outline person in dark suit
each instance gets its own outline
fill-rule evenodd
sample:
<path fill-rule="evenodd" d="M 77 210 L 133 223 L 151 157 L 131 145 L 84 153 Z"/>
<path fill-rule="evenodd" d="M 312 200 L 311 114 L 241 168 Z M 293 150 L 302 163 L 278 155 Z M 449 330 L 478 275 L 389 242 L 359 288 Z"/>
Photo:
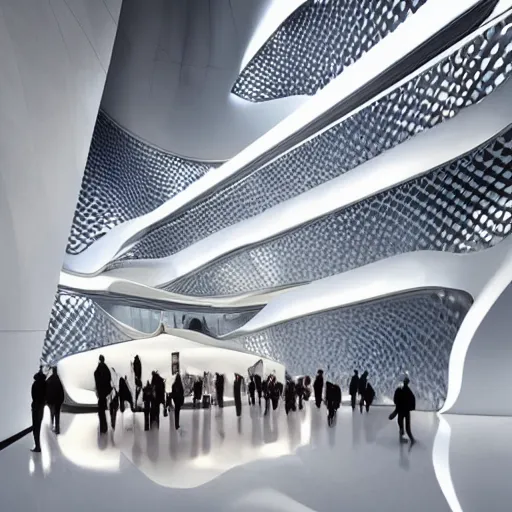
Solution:
<path fill-rule="evenodd" d="M 355 410 L 356 404 L 357 395 L 359 388 L 359 379 L 358 370 L 354 370 L 354 374 L 351 379 L 350 381 L 349 388 L 349 393 L 351 397 L 351 404 L 352 410 Z"/>
<path fill-rule="evenodd" d="M 285 411 L 287 415 L 291 411 L 296 411 L 296 388 L 295 383 L 291 378 L 287 382 L 285 389 Z"/>
<path fill-rule="evenodd" d="M 255 377 L 251 375 L 250 377 L 250 381 L 248 386 L 249 396 L 249 404 L 251 405 L 255 405 L 255 398 L 256 386 L 254 378 Z"/>
<path fill-rule="evenodd" d="M 98 412 L 100 427 L 100 433 L 106 433 L 108 429 L 106 415 L 105 411 L 107 407 L 107 398 L 112 391 L 111 378 L 111 374 L 109 368 L 105 363 L 105 359 L 103 355 L 100 355 L 98 365 L 94 373 L 96 392 L 98 399 Z"/>
<path fill-rule="evenodd" d="M 241 391 L 242 383 L 243 379 L 239 374 L 235 373 L 235 377 L 233 389 L 237 418 L 241 416 L 242 406 L 241 395 Z"/>
<path fill-rule="evenodd" d="M 319 369 L 313 385 L 315 396 L 315 403 L 318 409 L 319 408 L 320 408 L 322 401 L 322 397 L 323 389 L 324 385 L 323 370 Z"/>
<path fill-rule="evenodd" d="M 201 378 L 197 376 L 193 386 L 193 405 L 194 409 L 196 407 L 196 403 L 199 402 L 199 407 L 201 407 L 201 400 L 203 392 L 203 382 Z"/>
<path fill-rule="evenodd" d="M 299 410 L 303 410 L 304 389 L 304 383 L 303 378 L 299 378 L 295 386 L 295 391 L 298 398 L 298 404 Z"/>
<path fill-rule="evenodd" d="M 403 382 L 402 386 L 397 388 L 394 395 L 395 411 L 390 415 L 390 419 L 393 419 L 396 415 L 399 429 L 400 440 L 405 442 L 404 433 L 404 420 L 405 422 L 405 429 L 410 440 L 411 444 L 415 443 L 415 439 L 411 431 L 411 417 L 410 413 L 415 410 L 416 401 L 415 396 L 409 386 L 409 379 L 407 376 Z"/>
<path fill-rule="evenodd" d="M 31 403 L 32 419 L 33 435 L 35 447 L 30 451 L 37 453 L 41 452 L 40 437 L 41 426 L 44 414 L 44 410 L 46 397 L 46 378 L 41 366 L 39 370 L 33 377 L 34 381 L 31 389 L 32 405 Z"/>
<path fill-rule="evenodd" d="M 57 372 L 57 368 L 53 366 L 51 375 L 46 382 L 46 402 L 50 408 L 52 428 L 56 435 L 60 434 L 60 414 L 63 402 L 64 402 L 64 389 Z"/>
<path fill-rule="evenodd" d="M 157 402 L 155 405 L 155 410 L 158 409 L 158 418 L 159 420 L 160 408 L 160 404 L 164 404 L 164 417 L 168 416 L 167 415 L 167 411 L 165 407 L 165 380 L 161 377 L 157 371 L 152 371 L 152 379 L 151 384 L 154 390 L 155 398 Z"/>
<path fill-rule="evenodd" d="M 368 373 L 366 370 L 361 376 L 359 380 L 358 390 L 360 397 L 360 401 L 359 405 L 361 414 L 363 412 L 364 402 L 364 398 L 366 391 L 367 381 L 368 377 Z"/>
<path fill-rule="evenodd" d="M 367 414 L 369 411 L 370 407 L 372 404 L 375 397 L 375 392 L 373 388 L 369 382 L 367 382 L 367 383 L 364 396 L 364 401 Z"/>
<path fill-rule="evenodd" d="M 109 408 L 111 423 L 111 427 L 113 431 L 115 430 L 117 415 L 117 413 L 119 409 L 119 395 L 116 389 L 114 388 L 111 393 L 110 398 Z"/>
<path fill-rule="evenodd" d="M 180 427 L 180 411 L 184 403 L 184 390 L 180 374 L 177 374 L 174 382 L 172 386 L 172 397 L 174 404 L 175 424 L 175 428 L 177 431 Z"/>
<path fill-rule="evenodd" d="M 223 409 L 223 405 L 224 383 L 224 375 L 222 374 L 216 373 L 216 379 L 215 383 L 216 391 L 216 395 L 218 406 Z"/>
<path fill-rule="evenodd" d="M 133 362 L 133 368 L 135 380 L 135 407 L 137 406 L 138 398 L 142 390 L 142 370 L 141 361 L 138 355 L 136 355 Z"/>
<path fill-rule="evenodd" d="M 258 396 L 259 404 L 261 407 L 262 388 L 262 380 L 260 375 L 256 374 L 255 373 L 254 378 L 256 389 L 257 394 Z"/>
<path fill-rule="evenodd" d="M 122 376 L 119 380 L 119 397 L 120 409 L 121 413 L 124 413 L 125 407 L 125 403 L 128 402 L 132 411 L 135 412 L 134 407 L 133 398 L 130 390 L 127 383 L 127 378 L 125 375 L 124 379 Z"/>
<path fill-rule="evenodd" d="M 153 396 L 153 388 L 148 380 L 142 391 L 142 396 L 144 416 L 144 430 L 149 432 L 150 428 L 150 419 L 151 411 Z"/>

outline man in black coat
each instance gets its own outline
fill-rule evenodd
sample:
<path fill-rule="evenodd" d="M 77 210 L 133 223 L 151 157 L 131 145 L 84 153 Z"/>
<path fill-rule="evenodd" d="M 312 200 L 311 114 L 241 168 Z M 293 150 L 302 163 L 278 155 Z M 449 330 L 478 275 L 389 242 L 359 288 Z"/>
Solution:
<path fill-rule="evenodd" d="M 303 409 L 304 389 L 304 383 L 303 378 L 299 378 L 295 386 L 295 391 L 299 401 L 299 410 Z"/>
<path fill-rule="evenodd" d="M 296 387 L 294 382 L 291 378 L 287 382 L 285 390 L 285 411 L 287 415 L 291 411 L 296 411 Z"/>
<path fill-rule="evenodd" d="M 215 384 L 216 390 L 216 395 L 218 406 L 223 409 L 223 405 L 224 383 L 224 375 L 222 374 L 216 373 L 216 380 Z"/>
<path fill-rule="evenodd" d="M 355 410 L 357 394 L 359 389 L 359 378 L 358 371 L 354 369 L 354 374 L 351 379 L 350 381 L 349 388 L 349 393 L 351 397 L 351 404 L 352 410 Z"/>
<path fill-rule="evenodd" d="M 64 391 L 63 386 L 57 372 L 57 367 L 52 367 L 52 375 L 46 380 L 46 402 L 50 409 L 52 427 L 56 435 L 60 434 L 60 414 L 62 405 L 64 401 Z"/>
<path fill-rule="evenodd" d="M 256 374 L 255 373 L 254 378 L 256 389 L 257 394 L 258 396 L 259 404 L 261 407 L 262 388 L 262 380 L 260 375 Z"/>
<path fill-rule="evenodd" d="M 389 417 L 392 419 L 396 412 L 399 429 L 399 433 L 401 441 L 404 441 L 404 419 L 405 421 L 405 429 L 412 445 L 416 441 L 411 431 L 411 419 L 410 415 L 411 411 L 415 410 L 415 395 L 409 387 L 409 379 L 407 376 L 403 382 L 403 386 L 396 389 L 394 396 L 394 402 L 397 410 Z"/>
<path fill-rule="evenodd" d="M 364 400 L 367 414 L 369 411 L 370 407 L 372 404 L 375 397 L 375 392 L 373 388 L 369 382 L 368 381 L 366 387 L 364 397 Z"/>
<path fill-rule="evenodd" d="M 184 390 L 180 374 L 177 374 L 174 382 L 172 386 L 172 397 L 174 404 L 175 424 L 175 428 L 177 431 L 180 427 L 180 410 L 184 403 Z"/>
<path fill-rule="evenodd" d="M 323 389 L 324 385 L 323 370 L 319 369 L 313 385 L 315 396 L 315 403 L 318 409 L 319 408 L 320 408 L 322 401 L 322 397 Z"/>
<path fill-rule="evenodd" d="M 106 433 L 108 429 L 106 415 L 105 411 L 107 407 L 107 398 L 112 391 L 111 378 L 111 374 L 109 369 L 105 363 L 105 359 L 103 355 L 99 355 L 99 363 L 94 373 L 96 392 L 98 399 L 98 412 L 100 427 L 100 433 Z"/>
<path fill-rule="evenodd" d="M 237 418 L 241 416 L 242 407 L 241 394 L 241 390 L 242 382 L 243 378 L 238 374 L 235 373 L 235 377 L 233 389 Z"/>
<path fill-rule="evenodd" d="M 128 402 L 132 411 L 135 412 L 134 408 L 133 399 L 132 395 L 127 383 L 127 378 L 125 375 L 124 379 L 122 376 L 119 380 L 119 397 L 120 409 L 121 413 L 124 413 L 125 407 L 125 402 Z"/>
<path fill-rule="evenodd" d="M 167 415 L 167 410 L 165 407 L 165 380 L 161 377 L 157 371 L 152 371 L 152 379 L 151 384 L 154 390 L 157 403 L 155 406 L 156 409 L 158 409 L 158 418 L 160 413 L 160 404 L 164 404 L 164 417 L 168 416 Z"/>
<path fill-rule="evenodd" d="M 250 381 L 248 386 L 249 398 L 249 404 L 251 405 L 255 405 L 255 399 L 256 385 L 254 380 L 254 376 L 250 375 Z"/>
<path fill-rule="evenodd" d="M 136 355 L 133 362 L 133 368 L 135 380 L 135 406 L 137 406 L 138 398 L 142 390 L 142 370 L 141 363 L 140 359 L 138 355 Z"/>
<path fill-rule="evenodd" d="M 361 414 L 363 412 L 364 402 L 364 398 L 366 391 L 367 381 L 368 377 L 368 373 L 366 370 L 361 376 L 359 380 L 359 387 L 358 391 L 360 395 L 360 410 Z"/>
<path fill-rule="evenodd" d="M 196 402 L 199 402 L 199 407 L 201 407 L 201 400 L 203 392 L 203 382 L 201 378 L 197 376 L 193 386 L 193 405 L 194 409 L 196 406 Z"/>
<path fill-rule="evenodd" d="M 154 399 L 153 393 L 153 389 L 149 381 L 147 381 L 147 385 L 143 387 L 142 394 L 144 417 L 144 430 L 149 432 L 150 426 L 150 417 L 153 399 Z"/>
<path fill-rule="evenodd" d="M 31 403 L 32 418 L 33 434 L 35 446 L 31 451 L 36 453 L 41 452 L 40 439 L 41 424 L 43 419 L 46 395 L 46 378 L 40 366 L 39 372 L 34 375 L 34 381 L 31 389 L 32 405 Z"/>

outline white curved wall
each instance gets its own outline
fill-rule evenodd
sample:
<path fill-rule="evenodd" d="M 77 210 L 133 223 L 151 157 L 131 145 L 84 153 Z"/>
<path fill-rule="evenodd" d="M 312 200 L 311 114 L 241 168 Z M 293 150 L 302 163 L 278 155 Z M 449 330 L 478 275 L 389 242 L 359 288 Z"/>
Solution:
<path fill-rule="evenodd" d="M 102 106 L 117 122 L 137 136 L 171 153 L 199 160 L 224 160 L 229 159 L 276 124 L 303 102 L 304 98 L 287 98 L 270 103 L 256 104 L 244 101 L 231 94 L 231 89 L 238 75 L 245 52 L 271 4 L 282 3 L 278 0 L 151 0 L 125 0 L 120 21 L 120 31 L 116 43 Z"/>
<path fill-rule="evenodd" d="M 48 0 L 3 0 L 0 4 L 0 281 L 0 388 L 7 390 L 2 399 L 3 415 L 0 424 L 0 441 L 30 426 L 30 391 L 33 374 L 37 371 L 42 344 L 56 288 L 94 124 L 104 85 L 115 35 L 121 0 Z"/>

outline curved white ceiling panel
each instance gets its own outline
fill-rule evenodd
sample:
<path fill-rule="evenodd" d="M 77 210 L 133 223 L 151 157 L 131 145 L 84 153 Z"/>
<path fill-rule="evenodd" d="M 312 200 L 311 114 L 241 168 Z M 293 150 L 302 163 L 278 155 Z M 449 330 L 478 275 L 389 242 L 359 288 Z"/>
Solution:
<path fill-rule="evenodd" d="M 218 169 L 210 172 L 172 200 L 146 215 L 123 224 L 113 229 L 80 255 L 76 256 L 66 255 L 64 268 L 78 273 L 91 274 L 97 272 L 116 255 L 123 244 L 143 230 L 175 212 L 203 194 L 214 189 L 227 179 L 271 149 L 279 146 L 282 141 L 296 134 L 301 128 L 317 119 L 343 99 L 347 98 L 371 80 L 378 76 L 457 17 L 475 2 L 452 1 L 447 5 L 436 0 L 432 0 L 415 16 L 411 17 L 351 67 L 293 114 L 237 155 L 229 162 Z M 429 16 L 430 23 L 425 23 L 421 12 Z"/>
<path fill-rule="evenodd" d="M 275 298 L 257 315 L 242 328 L 229 334 L 227 339 L 255 332 L 292 319 L 308 315 L 410 290 L 426 288 L 441 288 L 467 291 L 476 300 L 491 278 L 509 255 L 512 245 L 510 237 L 494 248 L 471 254 L 455 254 L 439 252 L 422 251 L 400 255 L 383 260 L 291 290 Z"/>
<path fill-rule="evenodd" d="M 169 257 L 156 260 L 135 260 L 126 262 L 126 266 L 108 271 L 105 275 L 137 280 L 151 286 L 159 286 L 170 282 L 236 250 L 270 239 L 339 209 L 346 207 L 398 184 L 417 177 L 470 150 L 487 141 L 506 127 L 512 118 L 512 81 L 509 81 L 479 104 L 465 110 L 449 121 L 424 132 L 360 166 L 354 170 L 270 209 L 259 215 L 224 229 Z"/>

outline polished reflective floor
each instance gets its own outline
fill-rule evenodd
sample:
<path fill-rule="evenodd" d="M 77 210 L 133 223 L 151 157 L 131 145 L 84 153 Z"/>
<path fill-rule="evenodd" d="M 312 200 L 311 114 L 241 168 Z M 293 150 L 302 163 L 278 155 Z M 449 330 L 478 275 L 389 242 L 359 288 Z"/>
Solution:
<path fill-rule="evenodd" d="M 0 511 L 135 511 L 156 510 L 259 511 L 288 512 L 345 510 L 350 511 L 392 510 L 397 511 L 492 511 L 511 510 L 512 496 L 512 461 L 512 418 L 471 417 L 413 413 L 413 431 L 419 442 L 413 446 L 399 443 L 396 423 L 387 419 L 391 409 L 375 408 L 368 414 L 353 413 L 346 405 L 339 411 L 336 426 L 328 429 L 325 409 L 318 410 L 307 403 L 306 409 L 286 416 L 281 408 L 269 417 L 262 417 L 260 409 L 244 406 L 242 419 L 236 419 L 234 408 L 182 411 L 182 432 L 177 433 L 168 418 L 162 419 L 159 431 L 143 432 L 143 415 L 129 412 L 119 417 L 116 432 L 98 438 L 96 414 L 62 415 L 62 435 L 55 437 L 50 431 L 46 416 L 42 434 L 43 453 L 31 455 L 32 437 L 28 436 L 0 452 Z"/>

